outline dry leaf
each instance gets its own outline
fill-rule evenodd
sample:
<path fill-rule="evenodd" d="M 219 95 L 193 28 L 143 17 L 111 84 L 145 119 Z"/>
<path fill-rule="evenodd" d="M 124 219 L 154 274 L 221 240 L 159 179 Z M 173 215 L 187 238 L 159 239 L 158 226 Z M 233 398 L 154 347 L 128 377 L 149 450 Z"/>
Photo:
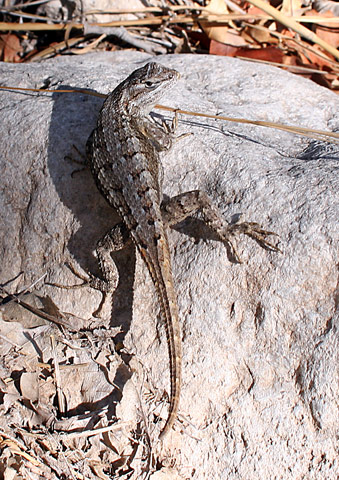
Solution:
<path fill-rule="evenodd" d="M 265 15 L 265 12 L 259 8 L 251 4 L 250 4 L 248 8 L 247 9 L 247 13 L 253 15 L 253 16 L 258 15 Z"/>
<path fill-rule="evenodd" d="M 39 376 L 37 372 L 25 372 L 21 374 L 20 383 L 20 389 L 23 397 L 29 400 L 33 403 L 39 400 Z"/>
<path fill-rule="evenodd" d="M 271 44 L 275 44 L 279 43 L 277 38 L 272 36 L 270 30 L 267 28 L 257 28 L 253 27 L 249 26 L 251 27 L 246 27 L 242 34 L 246 39 L 247 35 L 252 41 L 247 43 L 253 43 L 254 39 L 258 44 L 264 44 L 262 43 Z"/>
<path fill-rule="evenodd" d="M 229 27 L 224 25 L 220 26 L 207 26 L 202 20 L 201 27 L 209 38 L 212 40 L 215 40 L 222 43 L 227 43 L 228 35 L 227 35 Z M 211 0 L 209 4 L 208 4 L 206 8 L 210 13 L 225 14 L 229 13 L 226 5 L 224 0 Z M 206 16 L 206 10 L 201 14 Z"/>
<path fill-rule="evenodd" d="M 327 24 L 323 23 L 316 26 L 316 33 L 319 37 L 327 42 L 334 47 L 337 48 L 339 47 L 339 18 L 337 23 L 332 23 Z M 317 15 L 322 18 L 326 17 L 333 18 L 334 14 L 330 11 L 327 11 L 321 14 Z"/>
<path fill-rule="evenodd" d="M 278 63 L 283 63 L 284 53 L 281 49 L 274 47 L 265 47 L 267 48 L 253 49 L 255 48 L 249 49 L 237 49 L 235 56 L 237 56 L 249 58 L 266 61 Z"/>
<path fill-rule="evenodd" d="M 237 30 L 230 29 L 226 30 L 225 28 L 223 35 L 222 36 L 222 40 L 212 39 L 212 41 L 217 41 L 220 43 L 224 43 L 222 44 L 238 47 L 244 47 L 249 45 L 249 42 L 240 34 L 242 33 L 235 31 Z"/>
<path fill-rule="evenodd" d="M 300 14 L 301 14 L 303 1 L 301 0 L 283 0 L 282 5 L 281 12 L 289 16 L 296 16 Z"/>
<path fill-rule="evenodd" d="M 214 40 L 211 40 L 210 45 L 209 53 L 214 55 L 227 56 L 234 57 L 239 47 L 235 47 L 230 45 L 226 45 L 222 43 L 218 42 Z"/>
<path fill-rule="evenodd" d="M 21 48 L 20 40 L 18 36 L 14 34 L 8 33 L 9 34 L 0 35 L 0 60 L 7 62 L 11 62 L 18 63 L 21 59 L 19 55 L 22 51 L 22 46 Z"/>

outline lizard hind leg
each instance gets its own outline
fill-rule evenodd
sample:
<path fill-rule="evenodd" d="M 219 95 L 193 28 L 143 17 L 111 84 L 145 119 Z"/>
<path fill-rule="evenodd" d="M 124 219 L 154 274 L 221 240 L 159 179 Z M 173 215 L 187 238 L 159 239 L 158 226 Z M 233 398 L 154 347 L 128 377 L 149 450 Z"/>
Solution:
<path fill-rule="evenodd" d="M 254 239 L 262 248 L 276 252 L 280 251 L 279 248 L 267 241 L 266 237 L 270 235 L 278 235 L 273 232 L 264 230 L 258 223 L 252 222 L 247 222 L 230 224 L 225 220 L 217 207 L 213 205 L 212 201 L 205 192 L 198 190 L 193 190 L 179 195 L 163 201 L 161 208 L 164 222 L 169 226 L 176 224 L 184 220 L 187 216 L 191 215 L 197 211 L 201 211 L 206 223 L 218 236 L 225 245 L 229 254 L 237 263 L 242 263 L 233 243 L 233 239 L 240 234 L 244 234 Z"/>
<path fill-rule="evenodd" d="M 119 223 L 106 233 L 102 239 L 98 241 L 95 252 L 98 260 L 100 270 L 103 278 L 96 277 L 92 275 L 89 282 L 90 286 L 104 293 L 112 292 L 116 289 L 119 279 L 118 270 L 111 256 L 112 252 L 120 250 L 124 248 L 130 239 L 127 229 L 123 223 Z"/>
<path fill-rule="evenodd" d="M 119 275 L 118 270 L 111 256 L 111 252 L 123 249 L 130 239 L 127 229 L 124 224 L 119 223 L 106 233 L 102 239 L 98 241 L 95 252 L 98 260 L 100 270 L 102 274 L 102 279 L 87 271 L 85 275 L 78 272 L 72 263 L 68 263 L 67 265 L 75 276 L 84 281 L 80 284 L 72 285 L 63 285 L 55 283 L 49 283 L 50 285 L 66 289 L 80 288 L 83 287 L 88 286 L 101 291 L 103 297 L 99 307 L 93 314 L 95 317 L 100 316 L 101 311 L 106 299 L 107 295 L 114 292 L 119 282 Z"/>

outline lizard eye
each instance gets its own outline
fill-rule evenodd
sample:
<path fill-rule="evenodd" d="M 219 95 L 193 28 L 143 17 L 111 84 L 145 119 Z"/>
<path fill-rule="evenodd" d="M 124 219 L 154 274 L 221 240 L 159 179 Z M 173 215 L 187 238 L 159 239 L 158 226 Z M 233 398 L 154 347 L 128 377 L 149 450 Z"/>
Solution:
<path fill-rule="evenodd" d="M 156 87 L 156 83 L 155 83 L 151 81 L 145 81 L 145 85 L 147 88 L 152 89 Z"/>

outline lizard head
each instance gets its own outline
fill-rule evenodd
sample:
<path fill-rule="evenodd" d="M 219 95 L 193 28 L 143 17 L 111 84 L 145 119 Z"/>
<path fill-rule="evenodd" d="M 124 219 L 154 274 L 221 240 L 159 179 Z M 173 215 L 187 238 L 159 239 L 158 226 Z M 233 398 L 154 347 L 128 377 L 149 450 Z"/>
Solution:
<path fill-rule="evenodd" d="M 125 80 L 117 87 L 126 100 L 125 107 L 132 116 L 134 112 L 145 114 L 149 113 L 160 98 L 164 96 L 171 87 L 176 83 L 180 76 L 179 72 L 155 62 L 151 62 L 136 70 Z"/>

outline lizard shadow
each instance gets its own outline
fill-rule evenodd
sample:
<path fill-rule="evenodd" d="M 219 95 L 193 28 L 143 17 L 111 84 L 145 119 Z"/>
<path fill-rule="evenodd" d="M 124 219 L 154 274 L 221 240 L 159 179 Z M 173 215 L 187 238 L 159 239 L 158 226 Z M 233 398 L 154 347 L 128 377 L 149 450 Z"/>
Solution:
<path fill-rule="evenodd" d="M 70 257 L 74 258 L 80 273 L 89 272 L 100 276 L 97 260 L 93 254 L 97 243 L 114 225 L 120 221 L 118 215 L 108 204 L 97 189 L 89 168 L 85 166 L 79 169 L 79 157 L 84 154 L 87 140 L 95 125 L 99 111 L 104 99 L 84 94 L 58 94 L 57 92 L 52 95 L 54 100 L 49 131 L 48 154 L 48 170 L 58 196 L 63 204 L 71 213 L 73 218 L 71 225 L 65 228 L 71 229 L 65 251 L 65 255 L 57 267 L 63 269 Z M 111 327 L 120 326 L 122 333 L 115 337 L 115 342 L 122 342 L 131 325 L 132 317 L 133 293 L 135 262 L 135 249 L 131 243 L 122 250 L 112 255 L 119 273 L 119 282 L 113 296 L 112 308 L 110 322 Z M 119 397 L 122 389 L 130 375 L 125 367 L 122 371 L 118 368 L 113 383 L 119 387 L 100 403 L 105 403 L 110 406 L 111 415 L 115 414 L 112 409 Z M 77 414 L 82 411 L 83 407 L 80 403 L 74 411 L 67 413 L 71 416 Z M 60 85 L 59 89 L 72 89 L 70 85 Z M 94 414 L 97 407 L 94 403 L 90 408 Z M 74 156 L 74 146 L 81 154 Z M 124 359 L 128 365 L 129 358 L 126 354 Z M 74 277 L 74 284 L 80 282 Z M 93 306 L 93 311 L 99 306 Z M 66 240 L 68 233 L 64 233 Z M 68 290 L 64 290 L 66 296 Z"/>
<path fill-rule="evenodd" d="M 118 215 L 108 204 L 97 189 L 89 168 L 84 164 L 85 150 L 87 140 L 95 125 L 98 114 L 103 102 L 103 98 L 82 94 L 63 94 L 53 93 L 54 100 L 49 131 L 48 166 L 49 172 L 60 200 L 71 212 L 74 218 L 73 222 L 76 226 L 67 243 L 67 249 L 79 267 L 79 273 L 90 272 L 97 276 L 100 276 L 97 260 L 93 254 L 97 243 L 114 225 L 120 221 Z M 119 283 L 114 295 L 113 307 L 110 322 L 110 327 L 121 326 L 123 333 L 120 339 L 121 341 L 130 327 L 132 315 L 135 251 L 131 244 L 122 250 L 112 255 L 119 271 Z M 73 87 L 66 85 L 60 85 L 59 89 L 69 89 Z M 79 168 L 79 163 L 84 165 Z M 65 257 L 65 263 L 69 260 Z M 75 279 L 74 283 L 80 283 Z M 76 153 L 74 147 L 79 151 Z"/>
<path fill-rule="evenodd" d="M 270 143 L 266 142 L 261 139 L 257 139 L 250 135 L 243 133 L 237 132 L 231 129 L 228 129 L 225 125 L 217 126 L 209 124 L 196 121 L 180 119 L 179 122 L 180 124 L 189 126 L 190 127 L 194 127 L 203 128 L 207 130 L 215 132 L 220 135 L 229 138 L 233 137 L 246 142 L 272 149 L 279 155 L 283 158 L 289 159 L 290 157 L 289 153 L 285 153 L 282 151 L 278 150 L 277 146 L 271 145 Z"/>

